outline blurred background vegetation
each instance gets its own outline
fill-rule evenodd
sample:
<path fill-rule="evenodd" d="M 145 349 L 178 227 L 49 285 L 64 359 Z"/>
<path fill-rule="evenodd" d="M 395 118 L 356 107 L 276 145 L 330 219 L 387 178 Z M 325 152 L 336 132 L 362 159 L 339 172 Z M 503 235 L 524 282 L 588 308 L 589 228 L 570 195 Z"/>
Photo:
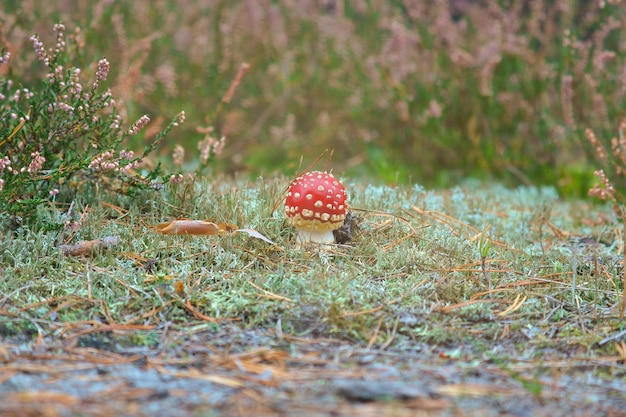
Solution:
<path fill-rule="evenodd" d="M 429 186 L 450 186 L 465 178 L 494 179 L 510 184 L 555 184 L 564 195 L 586 195 L 598 164 L 584 136 L 584 128 L 592 128 L 598 137 L 610 140 L 624 114 L 624 94 L 626 90 L 626 10 L 622 1 L 550 0 L 220 0 L 84 1 L 2 0 L 0 43 L 13 54 L 2 75 L 27 84 L 40 80 L 44 69 L 36 60 L 29 37 L 37 32 L 48 47 L 54 44 L 53 24 L 62 21 L 81 42 L 75 65 L 95 72 L 97 60 L 105 55 L 113 67 L 108 82 L 127 125 L 146 113 L 154 120 L 143 139 L 162 128 L 182 109 L 188 121 L 170 135 L 160 151 L 160 158 L 170 162 L 175 144 L 183 145 L 187 163 L 197 161 L 198 144 L 211 126 L 214 137 L 226 136 L 225 148 L 211 169 L 218 173 L 242 172 L 257 175 L 280 171 L 290 175 L 315 160 L 325 149 L 335 150 L 331 161 L 317 167 L 332 169 L 341 176 L 365 176 L 374 182 L 401 183 L 414 181 Z M 243 62 L 251 66 L 229 103 L 221 102 Z"/>

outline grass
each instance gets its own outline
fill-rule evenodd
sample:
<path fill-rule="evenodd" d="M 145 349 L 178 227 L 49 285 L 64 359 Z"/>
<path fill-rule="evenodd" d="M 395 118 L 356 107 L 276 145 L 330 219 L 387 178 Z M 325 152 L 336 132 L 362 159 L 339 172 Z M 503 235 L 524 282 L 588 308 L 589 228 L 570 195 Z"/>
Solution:
<path fill-rule="evenodd" d="M 171 207 L 175 185 L 163 193 L 163 199 L 148 211 L 142 205 L 75 207 L 81 214 L 80 226 L 73 231 L 37 232 L 24 228 L 1 232 L 2 257 L 0 310 L 6 319 L 1 329 L 4 336 L 32 338 L 37 334 L 71 337 L 75 329 L 140 325 L 122 343 L 155 344 L 153 332 L 166 326 L 181 330 L 232 322 L 242 328 L 279 327 L 283 335 L 336 337 L 369 347 L 408 346 L 421 343 L 452 350 L 460 346 L 476 354 L 498 355 L 491 345 L 513 344 L 507 355 L 533 359 L 549 349 L 557 357 L 574 354 L 592 357 L 615 353 L 611 344 L 596 345 L 603 338 L 620 330 L 619 308 L 622 288 L 620 253 L 622 242 L 612 211 L 581 201 L 560 201 L 553 189 L 488 187 L 472 184 L 445 191 L 427 191 L 420 187 L 373 186 L 350 180 L 345 181 L 357 220 L 357 231 L 351 243 L 326 251 L 298 249 L 280 210 L 270 212 L 287 180 L 279 176 L 263 180 L 218 180 L 197 182 L 185 206 Z M 161 236 L 152 227 L 167 218 L 172 211 L 186 213 L 190 218 L 211 219 L 256 229 L 277 243 L 277 247 L 242 234 L 231 236 Z M 58 247 L 60 243 L 94 239 L 119 234 L 120 244 L 89 257 L 65 257 Z M 484 273 L 489 273 L 493 287 L 490 292 Z M 576 283 L 572 284 L 572 270 L 576 267 Z M 153 267 L 143 267 L 149 259 L 154 260 Z M 481 246 L 486 270 L 481 268 Z M 485 240 L 491 242 L 485 254 Z"/>
<path fill-rule="evenodd" d="M 72 346 L 86 347 L 77 354 L 96 364 L 138 360 L 128 352 L 149 352 L 162 373 L 190 379 L 228 363 L 242 373 L 225 385 L 239 387 L 250 378 L 238 355 L 225 359 L 221 351 L 242 353 L 261 378 L 290 364 L 289 378 L 330 355 L 328 344 L 350 348 L 337 366 L 359 365 L 351 377 L 378 374 L 350 355 L 372 352 L 405 358 L 400 366 L 417 369 L 454 363 L 462 380 L 479 369 L 508 377 L 539 401 L 559 398 L 558 378 L 563 374 L 587 381 L 584 367 L 608 385 L 624 379 L 624 219 L 622 183 L 626 164 L 623 113 L 623 45 L 617 41 L 625 14 L 618 4 L 574 6 L 562 1 L 538 1 L 528 8 L 501 2 L 427 2 L 415 9 L 407 2 L 344 2 L 295 6 L 285 2 L 211 2 L 157 0 L 150 9 L 123 2 L 103 2 L 65 12 L 46 2 L 6 3 L 14 14 L 1 16 L 0 109 L 6 116 L 0 135 L 0 206 L 9 207 L 0 214 L 0 358 L 17 362 L 0 388 L 11 390 L 11 375 L 22 374 L 22 357 L 15 347 L 59 349 L 59 358 L 72 362 Z M 347 245 L 301 250 L 281 211 L 282 192 L 290 180 L 279 172 L 293 172 L 317 155 L 330 156 L 324 166 L 343 178 L 355 217 L 353 238 Z M 221 236 L 170 236 L 157 234 L 155 225 L 176 218 L 201 219 L 258 230 L 276 245 L 240 233 Z M 43 40 L 54 57 L 41 74 L 28 40 L 37 27 Z M 606 206 L 561 196 L 587 194 L 597 164 L 600 183 L 590 193 L 612 203 Z M 183 373 L 198 344 L 215 353 Z M 51 16 L 67 23 L 67 43 L 49 30 Z M 91 255 L 69 255 L 63 245 L 79 246 L 102 246 Z M 455 387 L 454 383 L 440 388 L 461 396 L 471 385 Z M 122 168 L 97 176 L 102 161 Z M 79 82 L 92 87 L 91 96 L 73 92 Z M 325 382 L 327 369 L 318 369 L 307 377 Z M 6 410 L 26 404 L 18 391 Z M 126 149 L 147 144 L 142 156 L 132 156 Z M 484 183 L 466 178 L 498 177 L 502 183 Z M 581 395 L 580 384 L 570 388 L 571 400 Z M 77 115 L 68 110 L 69 103 L 83 106 Z M 430 191 L 415 183 L 449 187 Z M 263 383 L 279 384 L 280 372 Z M 553 386 L 541 379 L 553 371 Z"/>

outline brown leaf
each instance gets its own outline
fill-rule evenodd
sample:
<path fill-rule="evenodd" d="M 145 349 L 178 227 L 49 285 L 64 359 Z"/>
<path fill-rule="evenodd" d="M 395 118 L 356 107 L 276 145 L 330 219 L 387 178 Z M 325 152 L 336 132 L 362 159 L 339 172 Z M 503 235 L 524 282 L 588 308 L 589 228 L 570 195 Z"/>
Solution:
<path fill-rule="evenodd" d="M 215 235 L 219 234 L 220 230 L 219 226 L 216 224 L 211 222 L 199 220 L 175 220 L 173 221 L 159 224 L 154 227 L 158 233 L 169 235 Z"/>
<path fill-rule="evenodd" d="M 74 244 L 66 245 L 61 245 L 60 248 L 63 253 L 68 256 L 72 256 L 89 255 L 98 250 L 110 248 L 116 246 L 119 242 L 119 236 L 110 236 L 88 241 L 80 241 Z"/>
<path fill-rule="evenodd" d="M 272 245 L 276 245 L 273 241 L 254 229 L 239 229 L 236 225 L 228 223 L 215 223 L 207 221 L 183 219 L 184 220 L 175 220 L 159 224 L 154 227 L 158 233 L 169 235 L 218 235 L 223 236 L 238 233 L 245 233 L 252 237 L 262 240 Z"/>

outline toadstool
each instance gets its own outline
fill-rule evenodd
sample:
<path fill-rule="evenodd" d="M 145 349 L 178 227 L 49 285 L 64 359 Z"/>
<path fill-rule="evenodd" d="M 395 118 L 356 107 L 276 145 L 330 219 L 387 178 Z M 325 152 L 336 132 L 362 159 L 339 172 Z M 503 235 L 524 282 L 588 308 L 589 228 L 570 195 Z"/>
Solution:
<path fill-rule="evenodd" d="M 297 178 L 290 184 L 285 201 L 285 213 L 289 221 L 296 229 L 298 233 L 298 242 L 303 243 L 312 242 L 325 244 L 334 243 L 333 230 L 339 229 L 344 222 L 347 209 L 347 196 L 343 185 L 330 173 L 318 171 L 305 173 Z"/>

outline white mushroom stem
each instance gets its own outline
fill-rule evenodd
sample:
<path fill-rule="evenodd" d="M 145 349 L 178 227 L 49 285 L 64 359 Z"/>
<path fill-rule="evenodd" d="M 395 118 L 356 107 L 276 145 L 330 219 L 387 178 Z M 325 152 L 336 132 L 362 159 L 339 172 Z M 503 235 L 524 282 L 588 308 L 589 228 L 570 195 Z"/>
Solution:
<path fill-rule="evenodd" d="M 332 230 L 318 231 L 311 230 L 305 229 L 297 229 L 298 235 L 298 243 L 304 244 L 312 242 L 322 244 L 331 244 L 335 242 L 334 236 Z"/>

